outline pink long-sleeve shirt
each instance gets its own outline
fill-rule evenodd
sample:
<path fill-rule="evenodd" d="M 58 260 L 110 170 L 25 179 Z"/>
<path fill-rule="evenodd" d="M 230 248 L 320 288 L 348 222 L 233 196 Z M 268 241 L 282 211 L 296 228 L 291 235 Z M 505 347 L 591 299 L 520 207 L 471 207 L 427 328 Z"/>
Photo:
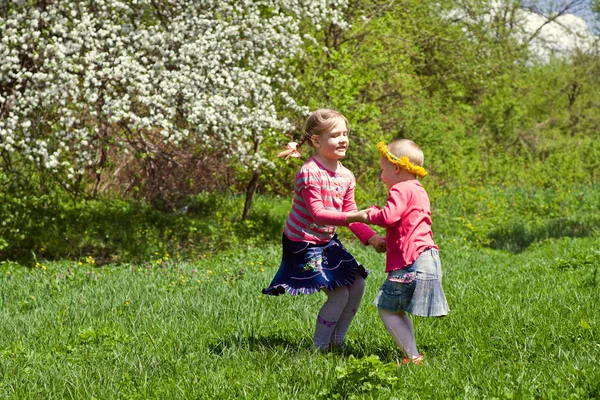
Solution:
<path fill-rule="evenodd" d="M 385 206 L 381 208 L 371 208 L 368 212 L 368 219 L 372 223 L 386 228 L 386 273 L 407 267 L 414 262 L 423 251 L 428 248 L 439 248 L 433 241 L 431 226 L 430 209 L 430 202 L 426 191 L 417 180 L 410 180 L 396 184 L 390 188 Z"/>
<path fill-rule="evenodd" d="M 284 227 L 284 233 L 291 241 L 302 241 L 319 244 L 326 243 L 332 239 L 336 230 L 336 226 L 346 226 L 346 213 L 358 210 L 354 198 L 355 180 L 354 175 L 339 162 L 337 171 L 333 172 L 321 165 L 315 158 L 311 157 L 301 168 L 296 176 L 292 208 Z M 347 227 L 366 245 L 370 237 L 376 234 L 368 225 L 360 223 L 351 223 Z"/>

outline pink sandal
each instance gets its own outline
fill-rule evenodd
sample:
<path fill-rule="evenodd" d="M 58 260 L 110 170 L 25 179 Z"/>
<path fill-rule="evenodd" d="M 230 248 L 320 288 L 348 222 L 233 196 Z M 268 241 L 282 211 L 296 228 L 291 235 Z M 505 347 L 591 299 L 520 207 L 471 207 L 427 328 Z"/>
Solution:
<path fill-rule="evenodd" d="M 414 364 L 418 365 L 422 363 L 424 359 L 424 355 L 422 354 L 420 354 L 420 355 L 411 359 L 410 359 L 406 357 L 400 362 L 397 364 L 402 365 Z"/>

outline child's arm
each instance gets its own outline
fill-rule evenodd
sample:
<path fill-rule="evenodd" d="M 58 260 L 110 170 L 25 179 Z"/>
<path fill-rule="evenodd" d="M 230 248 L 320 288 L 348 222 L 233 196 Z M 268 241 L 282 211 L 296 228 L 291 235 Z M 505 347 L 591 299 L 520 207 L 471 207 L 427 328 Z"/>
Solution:
<path fill-rule="evenodd" d="M 361 220 L 352 221 L 347 219 L 349 215 L 357 212 L 357 208 L 354 196 L 354 187 L 350 187 L 346 192 L 343 201 L 342 212 L 346 213 L 346 223 L 355 236 L 365 245 L 371 245 L 379 249 L 381 241 L 380 238 L 369 226 L 364 224 L 365 220 Z"/>
<path fill-rule="evenodd" d="M 308 211 L 313 220 L 317 223 L 323 225 L 346 226 L 346 213 L 324 209 L 320 188 L 312 186 L 308 186 L 301 190 L 301 193 Z"/>
<path fill-rule="evenodd" d="M 371 222 L 368 218 L 368 210 L 366 209 L 364 210 L 349 212 L 346 215 L 346 221 L 348 224 L 359 223 L 367 224 Z"/>
<path fill-rule="evenodd" d="M 352 211 L 356 211 L 356 205 L 354 199 L 353 189 L 348 190 L 344 199 L 342 208 L 342 212 L 327 210 L 323 205 L 320 188 L 312 186 L 306 186 L 301 192 L 304 202 L 311 217 L 316 223 L 324 225 L 347 226 L 364 245 L 370 244 L 381 251 L 381 239 L 369 226 L 360 223 L 356 224 L 350 224 L 346 217 Z"/>
<path fill-rule="evenodd" d="M 405 193 L 393 187 L 389 192 L 385 205 L 382 209 L 374 208 L 375 207 L 364 210 L 367 214 L 367 217 L 370 223 L 380 226 L 385 227 L 391 226 L 400 220 L 403 213 L 407 205 L 407 199 Z"/>
<path fill-rule="evenodd" d="M 362 210 L 360 211 L 348 212 L 346 217 L 346 221 L 349 227 L 369 227 L 364 223 L 371 223 L 368 219 L 367 212 L 369 210 Z M 385 238 L 375 233 L 369 237 L 366 243 L 362 242 L 366 245 L 368 244 L 375 248 L 377 252 L 381 253 L 386 251 L 386 245 Z M 356 232 L 354 232 L 356 236 L 360 238 Z M 370 232 L 373 230 L 369 228 Z"/>

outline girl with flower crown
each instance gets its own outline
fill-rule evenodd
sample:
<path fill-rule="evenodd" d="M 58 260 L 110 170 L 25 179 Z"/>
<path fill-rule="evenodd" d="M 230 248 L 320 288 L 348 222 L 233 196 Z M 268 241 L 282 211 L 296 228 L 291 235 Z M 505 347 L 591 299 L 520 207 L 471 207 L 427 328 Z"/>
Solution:
<path fill-rule="evenodd" d="M 283 157 L 300 157 L 299 148 L 305 141 L 315 148 L 315 154 L 306 161 L 296 175 L 292 208 L 284 226 L 282 260 L 278 271 L 270 284 L 262 293 L 276 296 L 287 292 L 293 295 L 325 292 L 327 299 L 318 313 L 314 335 L 314 347 L 320 350 L 343 346 L 346 334 L 363 296 L 366 277 L 369 273 L 346 249 L 337 237 L 336 226 L 347 226 L 366 245 L 371 245 L 379 252 L 385 251 L 385 241 L 364 223 L 347 223 L 346 216 L 357 209 L 354 197 L 355 179 L 352 173 L 338 161 L 345 156 L 349 145 L 349 125 L 347 119 L 338 111 L 327 109 L 320 109 L 312 112 L 305 124 L 304 135 L 299 143 L 289 143 L 286 151 L 279 153 Z"/>
<path fill-rule="evenodd" d="M 442 285 L 442 270 L 437 246 L 433 240 L 431 227 L 430 202 L 426 191 L 417 180 L 417 176 L 425 177 L 427 173 L 422 166 L 424 159 L 422 150 L 412 141 L 404 139 L 395 141 L 388 146 L 383 142 L 378 144 L 380 156 L 381 180 L 387 185 L 389 192 L 385 206 L 381 209 L 375 207 L 349 214 L 347 218 L 347 222 L 361 222 L 378 225 L 386 228 L 386 271 L 388 275 L 374 301 L 385 327 L 396 343 L 406 356 L 401 363 L 421 363 L 424 356 L 418 352 L 412 322 L 407 313 L 424 317 L 446 315 L 449 311 Z"/>

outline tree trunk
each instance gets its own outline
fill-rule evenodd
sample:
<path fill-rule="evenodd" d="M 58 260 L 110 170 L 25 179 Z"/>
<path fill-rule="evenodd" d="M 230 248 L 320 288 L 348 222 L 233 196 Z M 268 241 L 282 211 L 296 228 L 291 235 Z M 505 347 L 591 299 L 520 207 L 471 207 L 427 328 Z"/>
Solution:
<path fill-rule="evenodd" d="M 568 97 L 569 124 L 571 137 L 574 137 L 576 133 L 579 120 L 579 117 L 576 109 L 575 108 L 575 103 L 577 102 L 579 95 L 581 91 L 581 85 L 577 82 L 572 82 L 569 88 Z"/>
<path fill-rule="evenodd" d="M 253 196 L 258 186 L 259 181 L 261 173 L 261 169 L 259 166 L 253 173 L 251 178 L 247 186 L 246 193 L 244 208 L 242 216 L 242 220 L 246 220 L 249 216 L 251 208 Z"/>

